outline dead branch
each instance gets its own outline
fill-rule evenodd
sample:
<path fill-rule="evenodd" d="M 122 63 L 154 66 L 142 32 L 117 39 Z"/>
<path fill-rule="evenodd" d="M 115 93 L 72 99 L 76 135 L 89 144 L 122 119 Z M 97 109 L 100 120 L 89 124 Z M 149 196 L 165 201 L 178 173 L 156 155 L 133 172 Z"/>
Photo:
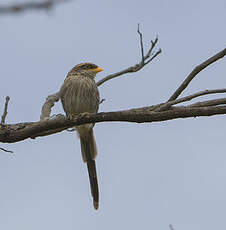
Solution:
<path fill-rule="evenodd" d="M 7 5 L 0 5 L 0 14 L 6 14 L 17 13 L 21 13 L 25 11 L 36 10 L 48 10 L 52 8 L 56 5 L 60 3 L 64 3 L 69 1 L 71 0 L 45 0 L 47 1 L 35 2 L 30 2 L 18 3 Z"/>
<path fill-rule="evenodd" d="M 7 115 L 8 105 L 10 98 L 9 96 L 6 96 L 5 107 L 4 105 L 4 110 L 3 114 L 1 118 L 1 124 L 4 124 L 5 122 L 6 117 Z"/>
<path fill-rule="evenodd" d="M 226 106 L 214 106 L 200 107 L 179 106 L 175 107 L 171 107 L 169 110 L 157 112 L 144 110 L 143 112 L 141 109 L 137 110 L 128 110 L 113 112 L 102 113 L 92 114 L 85 113 L 85 114 L 78 115 L 75 119 L 71 120 L 63 116 L 50 120 L 36 122 L 24 123 L 20 123 L 12 125 L 0 125 L 0 142 L 7 143 L 12 143 L 24 140 L 29 138 L 33 138 L 41 136 L 45 136 L 45 132 L 48 135 L 55 133 L 60 132 L 74 126 L 88 123 L 111 122 L 115 121 L 126 122 L 144 123 L 149 122 L 157 122 L 176 119 L 181 118 L 185 118 L 201 116 L 211 116 L 215 115 L 226 114 Z"/>

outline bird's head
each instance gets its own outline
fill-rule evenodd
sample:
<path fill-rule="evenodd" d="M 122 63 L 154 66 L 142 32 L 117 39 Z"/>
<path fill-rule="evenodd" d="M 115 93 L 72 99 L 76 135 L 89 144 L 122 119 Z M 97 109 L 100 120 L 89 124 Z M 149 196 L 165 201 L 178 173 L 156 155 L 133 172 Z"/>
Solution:
<path fill-rule="evenodd" d="M 93 78 L 95 77 L 97 73 L 102 71 L 104 70 L 100 67 L 94 64 L 90 63 L 83 63 L 79 64 L 72 68 L 72 70 L 68 73 L 71 74 L 75 74 L 79 73 L 83 75 L 89 76 Z"/>

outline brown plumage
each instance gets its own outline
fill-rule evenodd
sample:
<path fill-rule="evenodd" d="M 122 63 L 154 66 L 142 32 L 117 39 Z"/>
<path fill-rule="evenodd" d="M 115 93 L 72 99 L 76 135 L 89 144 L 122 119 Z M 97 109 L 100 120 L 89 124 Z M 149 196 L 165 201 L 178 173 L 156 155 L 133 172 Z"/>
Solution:
<path fill-rule="evenodd" d="M 67 116 L 72 117 L 77 115 L 81 113 L 95 113 L 98 111 L 99 103 L 99 94 L 98 89 L 94 80 L 97 73 L 103 70 L 103 69 L 94 64 L 90 63 L 82 63 L 75 66 L 68 74 L 60 90 L 61 101 L 65 112 Z M 93 198 L 93 204 L 95 209 L 98 209 L 99 205 L 99 194 L 97 176 L 96 170 L 95 159 L 97 152 L 96 144 L 93 133 L 93 128 L 94 124 L 86 124 L 82 125 L 76 126 L 76 129 L 79 135 L 80 139 L 82 156 L 83 160 L 87 165 L 90 183 L 91 191 Z"/>

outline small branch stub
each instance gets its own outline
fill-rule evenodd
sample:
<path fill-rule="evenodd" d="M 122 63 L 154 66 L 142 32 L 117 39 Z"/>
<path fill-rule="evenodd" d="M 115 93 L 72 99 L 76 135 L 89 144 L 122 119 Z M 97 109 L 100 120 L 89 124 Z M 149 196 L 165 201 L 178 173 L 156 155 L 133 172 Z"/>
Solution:
<path fill-rule="evenodd" d="M 5 120 L 7 115 L 8 105 L 10 98 L 8 95 L 6 98 L 4 109 L 4 110 L 3 114 L 1 118 L 1 124 L 5 124 Z"/>

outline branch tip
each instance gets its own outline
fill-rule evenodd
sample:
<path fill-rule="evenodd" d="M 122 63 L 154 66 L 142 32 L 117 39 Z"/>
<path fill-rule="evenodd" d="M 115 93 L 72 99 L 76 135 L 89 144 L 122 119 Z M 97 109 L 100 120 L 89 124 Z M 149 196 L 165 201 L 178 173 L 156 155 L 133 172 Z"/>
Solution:
<path fill-rule="evenodd" d="M 139 35 L 140 41 L 141 53 L 142 59 L 142 63 L 143 65 L 145 60 L 144 55 L 143 40 L 143 36 L 141 32 L 140 31 L 140 25 L 138 22 L 138 26 L 137 31 Z"/>
<path fill-rule="evenodd" d="M 1 150 L 8 153 L 13 153 L 13 151 L 9 150 L 7 150 L 3 148 L 0 147 L 0 151 Z"/>

